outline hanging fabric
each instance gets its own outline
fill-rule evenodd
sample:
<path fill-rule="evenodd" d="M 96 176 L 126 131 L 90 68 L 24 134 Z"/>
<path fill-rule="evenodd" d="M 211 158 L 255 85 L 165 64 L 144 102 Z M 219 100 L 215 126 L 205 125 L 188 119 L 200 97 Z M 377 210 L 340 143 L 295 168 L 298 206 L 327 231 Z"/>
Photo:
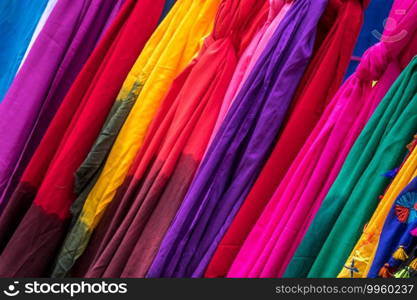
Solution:
<path fill-rule="evenodd" d="M 334 222 L 309 273 L 309 277 L 335 277 L 342 268 L 343 264 L 353 247 L 363 227 L 376 207 L 378 197 L 390 179 L 381 175 L 397 167 L 404 155 L 404 147 L 411 139 L 417 128 L 415 116 L 417 97 L 412 97 L 416 92 L 414 81 L 408 82 L 413 72 L 415 60 L 411 65 L 393 87 L 380 104 L 353 147 L 337 179 L 323 202 L 314 222 L 322 221 L 324 211 L 325 222 L 330 219 Z M 340 207 L 340 202 L 344 205 L 339 209 L 334 209 Z M 334 208 L 329 212 L 330 207 Z"/>
<path fill-rule="evenodd" d="M 354 73 L 360 62 L 360 59 L 363 55 L 367 49 L 368 49 L 379 41 L 384 31 L 384 27 L 387 19 L 390 13 L 394 0 L 385 0 L 383 1 L 368 1 L 369 5 L 365 11 L 364 20 L 351 60 L 350 64 L 345 77 L 346 79 Z"/>
<path fill-rule="evenodd" d="M 361 122 L 363 126 L 378 104 L 402 70 L 409 62 L 416 50 L 415 37 L 414 11 L 413 2 L 407 1 L 395 1 L 390 15 L 398 26 L 386 28 L 384 34 L 385 38 L 366 52 L 356 72 L 345 84 L 345 100 L 348 106 L 353 104 L 352 98 L 360 107 L 361 114 L 352 114 L 350 119 L 356 123 Z M 310 226 L 306 223 L 307 232 L 285 272 L 285 277 L 306 277 L 323 243 L 337 218 L 338 210 L 343 208 L 344 203 L 341 197 L 339 202 L 329 197 L 331 194 L 324 193 L 320 196 L 325 200 L 317 203 L 316 210 L 320 209 L 317 214 L 313 213 L 310 220 L 314 219 Z M 328 190 L 332 185 L 334 180 L 338 175 L 348 153 L 350 146 L 346 149 L 345 145 L 352 145 L 355 140 L 344 138 L 338 141 L 344 151 L 333 152 L 343 160 L 337 159 L 337 165 L 331 162 L 332 171 L 326 169 L 324 164 L 321 172 L 331 172 L 324 191 Z M 351 138 L 353 129 L 348 125 L 345 129 Z M 397 9 L 407 10 L 408 14 L 396 14 Z M 347 89 L 348 84 L 355 84 L 351 88 Z M 350 114 L 350 109 L 347 107 L 346 113 Z M 409 34 L 403 35 L 405 29 Z M 389 170 L 382 170 L 382 174 Z M 355 132 L 354 137 L 359 133 Z M 377 180 L 378 175 L 374 175 Z M 403 37 L 397 40 L 399 36 Z"/>
<path fill-rule="evenodd" d="M 395 201 L 401 203 L 405 201 L 402 205 L 394 205 L 393 210 L 397 213 L 397 218 L 392 218 L 390 210 L 395 200 L 404 189 L 409 190 L 406 186 L 417 174 L 417 150 L 415 147 L 416 141 L 410 144 L 406 147 L 412 151 L 398 172 L 390 186 L 384 194 L 377 208 L 373 214 L 371 219 L 366 225 L 361 236 L 352 251 L 347 261 L 348 264 L 355 261 L 355 267 L 357 271 L 352 274 L 344 267 L 340 272 L 338 277 L 354 277 L 359 278 L 368 276 L 369 268 L 372 266 L 377 248 L 390 249 L 390 238 L 392 238 L 394 243 L 397 241 L 388 232 L 388 237 L 384 236 L 383 240 L 380 240 L 381 234 L 383 227 L 389 232 L 395 233 L 397 228 L 400 232 L 405 226 L 400 225 L 408 222 L 408 216 L 413 214 L 414 209 L 412 203 L 413 193 L 404 192 L 404 195 Z M 375 272 L 370 276 L 376 277 Z M 406 202 L 409 197 L 411 202 Z M 391 253 L 388 249 L 386 252 Z M 379 268 L 376 273 L 378 275 Z M 399 233 L 398 237 L 402 236 Z M 379 241 L 381 242 L 378 247 Z M 414 149 L 409 148 L 414 147 Z"/>
<path fill-rule="evenodd" d="M 143 47 L 155 28 L 162 12 L 165 1 L 145 0 L 127 0 L 114 21 L 83 68 L 61 105 L 25 172 L 20 183 L 11 200 L 12 204 L 8 217 L 10 227 L 1 230 L 12 229 L 4 234 L 11 238 L 0 256 L 0 276 L 45 276 L 50 266 L 50 261 L 58 249 L 66 230 L 70 214 L 69 208 L 75 196 L 73 190 L 74 172 L 87 154 L 99 132 L 123 82 L 136 57 Z M 133 43 L 131 35 L 136 36 Z M 16 228 L 12 236 L 13 228 Z"/>
<path fill-rule="evenodd" d="M 34 31 L 41 16 L 47 5 L 48 0 L 19 0 L 17 1 L 1 1 L 0 4 L 0 64 L 0 104 L 14 78 L 32 37 Z"/>
<path fill-rule="evenodd" d="M 327 104 L 334 95 L 340 85 L 347 67 L 356 38 L 362 22 L 364 6 L 361 1 L 342 1 L 336 0 L 329 2 L 319 24 L 318 29 L 319 33 L 316 52 L 298 88 L 298 92 L 294 98 L 295 104 L 293 109 L 274 149 L 267 162 L 219 246 L 205 274 L 209 277 L 224 277 L 227 273 L 244 241 L 284 175 L 318 120 Z"/>
<path fill-rule="evenodd" d="M 109 19 L 119 10 L 119 5 L 123 0 L 105 2 L 107 4 L 101 7 L 101 1 L 82 1 L 60 0 L 55 9 L 39 36 L 26 62 L 12 84 L 0 108 L 0 137 L 0 210 L 4 207 L 17 185 L 24 170 L 40 142 L 58 108 L 74 80 L 91 53 L 105 29 Z"/>
<path fill-rule="evenodd" d="M 29 44 L 25 52 L 25 54 L 19 66 L 19 71 L 25 61 L 27 56 L 40 33 L 53 10 L 58 0 L 48 0 L 48 2 L 44 10 L 40 19 L 39 20 L 33 33 Z"/>
<path fill-rule="evenodd" d="M 223 101 L 216 124 L 210 139 L 210 143 L 213 140 L 223 121 L 233 101 L 255 65 L 277 27 L 282 20 L 292 4 L 292 1 L 286 0 L 269 0 L 269 9 L 268 18 L 263 26 L 253 38 L 250 44 L 241 57 L 230 83 Z"/>
<path fill-rule="evenodd" d="M 281 22 L 239 93 L 212 143 L 198 172 L 174 220 L 166 234 L 156 257 L 147 276 L 152 277 L 201 277 L 221 238 L 243 200 L 266 159 L 272 144 L 279 130 L 293 94 L 311 56 L 318 21 L 328 1 L 306 1 L 295 1 Z M 280 84 L 285 81 L 286 85 Z"/>
<path fill-rule="evenodd" d="M 169 226 L 184 196 L 206 147 L 209 138 L 227 87 L 236 65 L 236 60 L 240 55 L 250 39 L 247 35 L 253 35 L 265 20 L 267 7 L 264 1 L 245 0 L 241 1 L 223 0 L 220 4 L 212 35 L 207 38 L 199 55 L 177 79 L 164 101 L 149 131 L 142 147 L 137 156 L 123 187 L 111 204 L 111 225 L 104 236 L 94 239 L 104 247 L 85 276 L 90 277 L 144 277 L 154 257 L 166 230 Z"/>
<path fill-rule="evenodd" d="M 59 263 L 54 271 L 53 276 L 62 276 L 67 273 L 86 247 L 92 232 L 100 220 L 107 206 L 113 199 L 118 188 L 122 183 L 137 151 L 141 146 L 148 127 L 166 92 L 177 74 L 182 71 L 199 50 L 201 45 L 201 41 L 212 29 L 217 8 L 220 1 L 196 1 L 186 0 L 177 2 L 172 15 L 163 22 L 138 59 L 128 76 L 105 124 L 96 142 L 83 163 L 77 172 L 77 191 L 80 195 L 72 209 L 76 221 L 64 244 L 59 259 L 67 264 Z M 101 171 L 102 163 L 106 164 Z"/>

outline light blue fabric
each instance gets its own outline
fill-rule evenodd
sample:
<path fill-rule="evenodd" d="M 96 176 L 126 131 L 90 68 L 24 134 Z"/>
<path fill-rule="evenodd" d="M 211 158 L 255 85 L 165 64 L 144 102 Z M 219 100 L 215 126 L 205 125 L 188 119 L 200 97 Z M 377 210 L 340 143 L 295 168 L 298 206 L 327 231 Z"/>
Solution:
<path fill-rule="evenodd" d="M 47 4 L 48 0 L 0 0 L 0 102 L 2 101 L 19 67 L 20 63 L 23 58 L 37 24 Z"/>

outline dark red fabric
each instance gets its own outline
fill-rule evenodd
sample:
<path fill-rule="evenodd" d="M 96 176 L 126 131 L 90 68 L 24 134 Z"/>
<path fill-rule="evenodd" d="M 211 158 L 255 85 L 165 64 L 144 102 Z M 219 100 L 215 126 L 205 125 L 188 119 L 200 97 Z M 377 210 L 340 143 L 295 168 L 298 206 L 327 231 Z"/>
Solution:
<path fill-rule="evenodd" d="M 236 58 L 248 44 L 253 36 L 265 22 L 269 6 L 267 1 L 247 0 L 236 1 L 232 0 L 223 0 L 217 15 L 213 33 L 206 40 L 204 46 L 199 55 L 176 79 L 151 125 L 143 145 L 137 156 L 121 189 L 123 193 L 118 193 L 111 205 L 112 214 L 106 214 L 104 222 L 108 228 L 103 236 L 101 225 L 90 243 L 94 248 L 96 243 L 100 244 L 95 253 L 87 250 L 79 265 L 92 265 L 84 276 L 91 277 L 144 277 L 155 256 L 160 244 L 186 193 L 205 151 L 220 109 L 221 104 L 237 63 Z M 94 259 L 94 263 L 86 262 Z"/>
<path fill-rule="evenodd" d="M 44 276 L 51 263 L 51 258 L 59 246 L 66 227 L 64 225 L 70 214 L 69 208 L 75 197 L 73 192 L 74 180 L 74 173 L 84 159 L 93 144 L 128 73 L 150 36 L 156 27 L 164 6 L 165 0 L 127 0 L 117 17 L 87 62 L 62 104 L 23 176 L 21 182 L 2 217 L 1 242 L 4 246 L 10 238 L 0 258 L 0 276 L 12 277 L 21 276 Z M 24 216 L 21 206 L 30 207 Z M 50 226 L 34 226 L 37 224 L 50 224 Z M 30 262 L 37 260 L 36 265 Z M 16 227 L 14 234 L 10 237 Z M 20 211 L 15 210 L 19 207 Z"/>
<path fill-rule="evenodd" d="M 316 52 L 300 84 L 291 113 L 274 149 L 251 191 L 222 240 L 211 261 L 204 277 L 225 277 L 240 248 L 268 201 L 271 197 L 312 130 L 318 121 L 326 106 L 332 98 L 342 82 L 346 70 L 348 66 L 353 49 L 362 24 L 364 5 L 360 0 L 349 1 L 335 0 L 330 0 L 319 26 L 318 41 L 322 40 L 321 44 L 316 47 Z"/>

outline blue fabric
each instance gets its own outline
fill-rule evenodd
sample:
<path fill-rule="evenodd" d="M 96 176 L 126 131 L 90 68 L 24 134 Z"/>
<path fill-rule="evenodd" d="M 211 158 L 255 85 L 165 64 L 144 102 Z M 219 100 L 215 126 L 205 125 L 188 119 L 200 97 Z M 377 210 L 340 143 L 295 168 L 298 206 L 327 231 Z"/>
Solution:
<path fill-rule="evenodd" d="M 385 222 L 381 235 L 377 251 L 371 268 L 368 277 L 373 278 L 378 276 L 379 271 L 384 264 L 387 263 L 392 267 L 398 267 L 402 262 L 393 258 L 392 255 L 400 246 L 403 246 L 407 253 L 415 247 L 417 240 L 417 238 L 411 235 L 409 232 L 417 227 L 417 211 L 416 207 L 417 201 L 417 176 L 411 182 L 400 194 L 395 201 Z M 403 210 L 408 210 L 408 218 L 402 222 L 396 217 L 396 211 L 399 207 Z"/>
<path fill-rule="evenodd" d="M 384 31 L 384 21 L 388 16 L 394 0 L 372 0 L 369 5 L 365 12 L 364 23 L 355 48 L 352 56 L 361 57 L 366 50 L 373 45 L 379 42 L 378 36 Z M 354 73 L 359 63 L 359 61 L 352 60 L 347 71 L 345 79 Z"/>
<path fill-rule="evenodd" d="M 0 87 L 0 103 L 3 99 L 5 94 L 14 78 L 20 64 L 23 58 L 37 24 L 47 4 L 48 0 L 1 0 L 0 3 Z"/>
<path fill-rule="evenodd" d="M 163 20 L 169 12 L 173 6 L 175 4 L 176 0 L 166 0 L 165 3 L 165 5 L 159 21 L 159 23 L 163 21 Z"/>

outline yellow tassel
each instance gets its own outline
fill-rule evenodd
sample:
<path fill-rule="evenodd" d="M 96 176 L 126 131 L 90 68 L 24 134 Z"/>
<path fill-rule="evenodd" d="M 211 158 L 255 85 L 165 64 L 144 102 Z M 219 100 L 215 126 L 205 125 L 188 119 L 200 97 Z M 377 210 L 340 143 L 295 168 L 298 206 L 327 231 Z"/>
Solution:
<path fill-rule="evenodd" d="M 399 248 L 394 252 L 393 257 L 394 259 L 402 261 L 406 261 L 408 258 L 408 256 L 403 246 L 399 246 Z"/>
<path fill-rule="evenodd" d="M 405 268 L 401 270 L 396 273 L 395 273 L 394 277 L 397 278 L 410 278 L 410 274 L 409 269 L 410 268 L 406 267 Z"/>
<path fill-rule="evenodd" d="M 417 271 L 417 258 L 413 260 L 412 261 L 409 265 L 410 269 L 411 267 L 412 269 Z"/>
<path fill-rule="evenodd" d="M 390 278 L 392 275 L 389 270 L 389 265 L 387 262 L 380 270 L 378 274 L 379 277 L 386 278 Z"/>

